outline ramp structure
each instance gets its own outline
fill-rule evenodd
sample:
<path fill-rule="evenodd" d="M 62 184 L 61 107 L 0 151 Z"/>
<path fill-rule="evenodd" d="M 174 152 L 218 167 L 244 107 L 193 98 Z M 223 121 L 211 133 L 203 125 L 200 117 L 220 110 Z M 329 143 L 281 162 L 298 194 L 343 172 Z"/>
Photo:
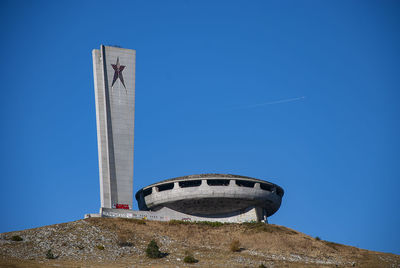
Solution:
<path fill-rule="evenodd" d="M 136 50 L 101 45 L 100 49 L 96 49 L 92 50 L 95 88 L 96 118 L 97 124 L 98 153 L 99 163 L 101 208 L 128 209 L 132 209 L 133 201 L 133 168 L 134 146 L 134 119 L 135 97 L 135 70 Z"/>

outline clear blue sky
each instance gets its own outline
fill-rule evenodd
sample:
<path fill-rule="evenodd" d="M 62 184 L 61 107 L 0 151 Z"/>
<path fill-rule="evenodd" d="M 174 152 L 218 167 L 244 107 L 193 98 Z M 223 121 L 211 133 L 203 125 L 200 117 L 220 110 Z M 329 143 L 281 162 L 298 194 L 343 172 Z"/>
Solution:
<path fill-rule="evenodd" d="M 400 130 L 400 1 L 349 1 L 167 1 L 39 1 L 0 1 L 1 62 L 0 137 L 0 189 L 1 215 L 0 232 L 4 232 L 81 219 L 85 213 L 97 213 L 100 206 L 93 75 L 91 51 L 103 44 L 137 49 L 134 191 L 160 180 L 183 175 L 203 173 L 231 173 L 269 180 L 283 186 L 285 194 L 281 208 L 269 221 L 327 240 L 368 249 L 400 254 L 400 196 Z"/>

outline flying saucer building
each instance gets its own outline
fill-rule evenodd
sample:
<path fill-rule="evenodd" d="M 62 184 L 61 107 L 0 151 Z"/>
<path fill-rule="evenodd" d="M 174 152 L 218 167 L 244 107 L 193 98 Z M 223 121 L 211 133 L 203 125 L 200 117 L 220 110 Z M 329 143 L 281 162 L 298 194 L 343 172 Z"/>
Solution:
<path fill-rule="evenodd" d="M 255 220 L 264 221 L 279 209 L 284 192 L 280 186 L 266 181 L 243 176 L 227 174 L 202 174 L 180 177 L 162 181 L 143 188 L 136 193 L 136 198 L 140 210 L 157 212 L 168 209 L 172 211 L 184 214 L 185 218 L 192 219 L 193 217 L 205 220 L 242 221 Z"/>
<path fill-rule="evenodd" d="M 100 184 L 100 197 L 101 203 L 100 214 L 86 214 L 85 217 L 110 217 L 143 218 L 154 220 L 167 221 L 173 219 L 179 220 L 202 221 L 238 222 L 253 221 L 267 221 L 267 217 L 273 215 L 280 207 L 284 191 L 280 186 L 270 182 L 254 178 L 236 175 L 222 174 L 204 174 L 179 177 L 158 182 L 139 190 L 135 195 L 140 211 L 133 211 L 133 171 L 135 84 L 135 71 L 136 51 L 122 48 L 102 45 L 99 49 L 93 50 L 93 64 L 95 88 L 96 113 Z"/>

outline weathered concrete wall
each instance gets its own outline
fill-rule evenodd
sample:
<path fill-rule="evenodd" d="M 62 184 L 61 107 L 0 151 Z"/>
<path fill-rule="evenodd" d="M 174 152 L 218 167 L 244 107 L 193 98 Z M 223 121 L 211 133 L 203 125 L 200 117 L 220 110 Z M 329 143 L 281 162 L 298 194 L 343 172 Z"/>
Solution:
<path fill-rule="evenodd" d="M 264 219 L 256 208 L 252 207 L 238 213 L 229 214 L 212 217 L 201 217 L 189 215 L 172 210 L 168 208 L 164 208 L 156 212 L 148 211 L 138 211 L 118 209 L 101 208 L 100 214 L 89 214 L 85 215 L 85 218 L 92 217 L 115 217 L 137 219 L 141 219 L 161 221 L 179 220 L 190 221 L 200 221 L 223 222 L 240 223 L 242 222 L 259 221 Z"/>
<path fill-rule="evenodd" d="M 101 207 L 112 208 L 119 204 L 127 205 L 132 209 L 133 201 L 133 178 L 134 118 L 135 96 L 135 65 L 136 51 L 134 50 L 105 46 L 101 46 L 100 50 L 93 50 L 93 61 L 95 88 L 96 112 L 98 144 L 99 159 Z"/>

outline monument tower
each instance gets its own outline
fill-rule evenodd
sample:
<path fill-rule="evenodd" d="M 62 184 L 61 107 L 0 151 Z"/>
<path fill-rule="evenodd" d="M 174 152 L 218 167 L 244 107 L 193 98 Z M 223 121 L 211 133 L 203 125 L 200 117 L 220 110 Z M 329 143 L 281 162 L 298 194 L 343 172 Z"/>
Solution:
<path fill-rule="evenodd" d="M 96 49 L 92 50 L 95 88 L 96 118 L 97 128 L 98 149 L 100 184 L 101 208 L 132 209 L 133 201 L 133 175 L 134 139 L 134 118 L 135 96 L 135 69 L 136 51 L 117 47 L 101 45 L 100 49 Z"/>

